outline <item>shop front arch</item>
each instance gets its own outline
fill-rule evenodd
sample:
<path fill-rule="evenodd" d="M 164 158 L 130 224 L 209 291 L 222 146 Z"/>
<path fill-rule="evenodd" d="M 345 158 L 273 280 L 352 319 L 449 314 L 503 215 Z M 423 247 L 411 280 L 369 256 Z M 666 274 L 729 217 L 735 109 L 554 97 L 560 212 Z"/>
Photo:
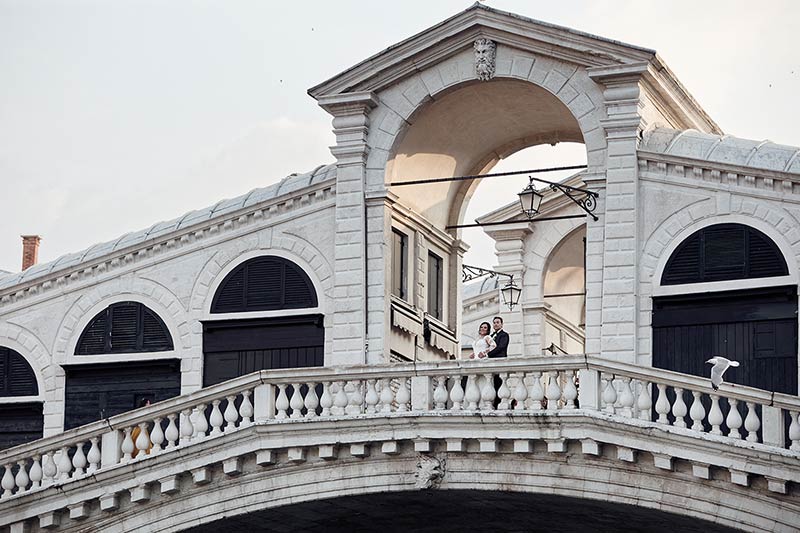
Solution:
<path fill-rule="evenodd" d="M 317 293 L 309 276 L 299 265 L 284 257 L 265 255 L 252 258 L 233 268 L 221 282 L 214 295 L 211 306 L 211 319 L 203 322 L 203 340 L 204 362 L 203 385 L 208 386 L 262 369 L 322 366 L 324 362 L 324 334 L 323 315 L 317 312 L 319 308 Z"/>
<path fill-rule="evenodd" d="M 0 346 L 0 450 L 35 440 L 43 436 L 43 407 L 41 401 L 29 401 L 39 396 L 39 388 L 35 371 L 23 356 L 15 350 L 4 346 Z"/>

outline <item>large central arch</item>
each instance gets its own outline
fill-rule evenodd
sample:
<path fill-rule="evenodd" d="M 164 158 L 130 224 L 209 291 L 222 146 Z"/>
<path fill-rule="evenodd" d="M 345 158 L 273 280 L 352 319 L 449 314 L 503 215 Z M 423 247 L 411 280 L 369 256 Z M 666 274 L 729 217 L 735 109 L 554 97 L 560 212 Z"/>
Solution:
<path fill-rule="evenodd" d="M 570 110 L 558 97 L 536 84 L 513 78 L 501 78 L 486 82 L 468 82 L 437 93 L 434 99 L 418 108 L 409 119 L 408 124 L 399 134 L 386 168 L 386 182 L 393 183 L 429 178 L 479 174 L 485 173 L 500 160 L 523 148 L 543 144 L 554 144 L 562 141 L 583 143 L 584 139 L 580 125 Z M 441 183 L 393 188 L 401 202 L 440 227 L 462 223 L 467 203 L 479 182 L 475 181 Z"/>

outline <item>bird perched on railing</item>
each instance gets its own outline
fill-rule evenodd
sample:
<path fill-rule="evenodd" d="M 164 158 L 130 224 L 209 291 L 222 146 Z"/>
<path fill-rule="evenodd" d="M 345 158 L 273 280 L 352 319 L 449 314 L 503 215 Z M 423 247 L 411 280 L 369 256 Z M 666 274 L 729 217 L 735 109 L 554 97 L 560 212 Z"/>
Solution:
<path fill-rule="evenodd" d="M 715 356 L 706 361 L 706 363 L 714 365 L 711 370 L 711 382 L 713 390 L 718 390 L 720 385 L 723 383 L 723 375 L 729 367 L 739 367 L 739 362 L 731 360 L 721 356 Z"/>

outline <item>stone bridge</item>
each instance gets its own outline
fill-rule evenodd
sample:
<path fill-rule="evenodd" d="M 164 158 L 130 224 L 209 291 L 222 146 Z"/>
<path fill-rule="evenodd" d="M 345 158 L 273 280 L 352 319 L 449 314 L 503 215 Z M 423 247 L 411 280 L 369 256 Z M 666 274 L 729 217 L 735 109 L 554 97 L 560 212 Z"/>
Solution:
<path fill-rule="evenodd" d="M 193 393 L 0 452 L 0 532 L 87 531 L 206 532 L 224 530 L 443 530 L 534 530 L 540 528 L 591 531 L 797 531 L 800 526 L 800 398 L 727 384 L 715 392 L 704 378 L 580 356 L 559 357 L 262 371 Z"/>

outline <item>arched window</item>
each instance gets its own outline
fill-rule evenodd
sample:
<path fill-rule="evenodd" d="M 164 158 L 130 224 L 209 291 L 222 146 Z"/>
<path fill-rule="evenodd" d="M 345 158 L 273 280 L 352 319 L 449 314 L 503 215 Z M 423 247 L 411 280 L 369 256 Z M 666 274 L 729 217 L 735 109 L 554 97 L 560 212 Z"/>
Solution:
<path fill-rule="evenodd" d="M 139 302 L 126 301 L 113 304 L 96 315 L 82 333 L 75 351 L 76 355 L 87 355 L 167 351 L 173 350 L 173 341 L 164 323 L 157 314 Z"/>
<path fill-rule="evenodd" d="M 0 346 L 0 397 L 30 396 L 34 396 L 38 395 L 38 387 L 34 371 L 25 359 L 19 353 L 12 349 Z"/>
<path fill-rule="evenodd" d="M 730 223 L 713 225 L 697 231 L 680 244 L 668 261 L 661 280 L 662 285 L 672 285 L 779 276 L 788 275 L 788 270 L 786 261 L 775 243 L 768 237 L 759 231 L 746 225 Z"/>
<path fill-rule="evenodd" d="M 274 256 L 264 256 L 251 259 L 238 266 L 224 278 L 212 301 L 211 313 L 224 313 L 309 308 L 317 306 L 317 295 L 307 274 L 296 264 L 283 258 Z"/>

